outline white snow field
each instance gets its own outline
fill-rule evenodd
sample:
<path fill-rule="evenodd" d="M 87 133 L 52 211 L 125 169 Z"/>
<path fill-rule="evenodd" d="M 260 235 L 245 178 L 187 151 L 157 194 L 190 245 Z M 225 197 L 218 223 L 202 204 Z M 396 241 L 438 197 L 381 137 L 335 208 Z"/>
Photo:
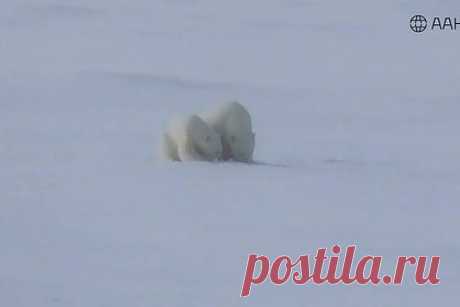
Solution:
<path fill-rule="evenodd" d="M 453 306 L 458 302 L 460 287 L 460 85 L 460 30 L 413 33 L 408 26 L 412 15 L 460 17 L 459 1 L 399 1 L 241 0 L 223 1 L 201 0 L 17 0 L 1 2 L 0 12 L 0 307 L 83 306 L 133 307 L 322 306 Z M 441 255 L 440 285 L 415 285 L 409 268 L 403 285 L 273 285 L 268 282 L 252 287 L 251 296 L 240 298 L 247 257 L 250 252 L 270 256 L 312 254 L 319 248 L 356 243 L 359 254 L 384 255 L 384 269 L 391 271 L 398 255 Z M 255 165 L 228 163 L 175 163 L 156 160 L 155 153 L 162 129 L 173 115 L 199 111 L 236 98 L 252 112 L 256 138 Z"/>

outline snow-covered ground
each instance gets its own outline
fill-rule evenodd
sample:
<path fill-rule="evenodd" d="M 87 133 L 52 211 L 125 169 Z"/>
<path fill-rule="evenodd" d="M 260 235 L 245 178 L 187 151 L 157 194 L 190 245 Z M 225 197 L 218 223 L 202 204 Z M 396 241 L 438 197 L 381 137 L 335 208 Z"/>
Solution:
<path fill-rule="evenodd" d="M 459 141 L 460 121 L 460 31 L 413 33 L 408 28 L 409 18 L 417 12 L 430 16 L 460 16 L 459 1 L 399 1 L 241 0 L 223 1 L 201 0 L 17 0 L 2 2 L 0 12 L 0 307 L 76 306 L 214 306 L 454 306 L 460 291 L 460 145 Z M 441 255 L 440 286 L 417 286 L 408 278 L 402 286 L 296 286 L 288 284 L 278 288 L 268 283 L 254 287 L 250 298 L 239 298 L 248 253 L 255 252 L 273 257 L 284 254 L 294 257 L 336 244 L 357 244 L 360 254 L 384 255 L 389 269 L 397 255 Z M 239 99 L 252 112 L 257 139 L 255 166 L 235 163 L 162 163 L 155 158 L 156 145 L 165 122 L 176 113 L 196 112 L 230 99 Z"/>

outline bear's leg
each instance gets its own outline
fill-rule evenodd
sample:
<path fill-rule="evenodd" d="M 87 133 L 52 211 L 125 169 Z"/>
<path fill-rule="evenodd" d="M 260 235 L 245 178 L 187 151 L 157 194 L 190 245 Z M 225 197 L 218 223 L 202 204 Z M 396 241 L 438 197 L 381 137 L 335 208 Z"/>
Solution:
<path fill-rule="evenodd" d="M 162 137 L 161 150 L 162 157 L 165 159 L 175 161 L 180 161 L 180 158 L 179 158 L 177 146 L 172 140 L 168 134 L 164 134 Z"/>
<path fill-rule="evenodd" d="M 220 160 L 227 161 L 233 158 L 231 147 L 225 140 L 222 136 L 221 140 L 223 149 L 222 154 L 223 155 L 219 158 L 222 159 Z"/>

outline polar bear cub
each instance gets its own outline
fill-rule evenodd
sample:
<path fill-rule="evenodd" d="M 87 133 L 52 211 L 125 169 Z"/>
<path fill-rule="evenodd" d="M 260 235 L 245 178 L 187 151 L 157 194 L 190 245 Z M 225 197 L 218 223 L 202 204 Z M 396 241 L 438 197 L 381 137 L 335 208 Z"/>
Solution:
<path fill-rule="evenodd" d="M 163 158 L 175 161 L 212 161 L 218 159 L 222 154 L 222 146 L 220 136 L 212 129 L 199 117 L 194 115 L 181 119 L 176 119 L 170 124 L 162 139 L 161 149 Z"/>
<path fill-rule="evenodd" d="M 237 102 L 230 102 L 221 106 L 215 110 L 204 114 L 202 116 L 206 123 L 220 135 L 223 149 L 220 159 L 224 160 L 228 160 L 232 159 L 237 161 L 246 162 L 252 162 L 255 143 L 255 135 L 252 130 L 252 125 L 251 116 L 244 106 Z"/>

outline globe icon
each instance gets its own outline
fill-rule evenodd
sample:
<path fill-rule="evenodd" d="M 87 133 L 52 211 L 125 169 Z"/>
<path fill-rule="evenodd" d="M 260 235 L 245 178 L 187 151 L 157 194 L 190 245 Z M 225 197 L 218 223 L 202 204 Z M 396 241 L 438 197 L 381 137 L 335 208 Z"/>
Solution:
<path fill-rule="evenodd" d="M 422 15 L 416 15 L 412 17 L 410 21 L 410 27 L 412 30 L 413 31 L 417 33 L 420 33 L 426 30 L 427 26 L 427 22 L 426 18 Z"/>

